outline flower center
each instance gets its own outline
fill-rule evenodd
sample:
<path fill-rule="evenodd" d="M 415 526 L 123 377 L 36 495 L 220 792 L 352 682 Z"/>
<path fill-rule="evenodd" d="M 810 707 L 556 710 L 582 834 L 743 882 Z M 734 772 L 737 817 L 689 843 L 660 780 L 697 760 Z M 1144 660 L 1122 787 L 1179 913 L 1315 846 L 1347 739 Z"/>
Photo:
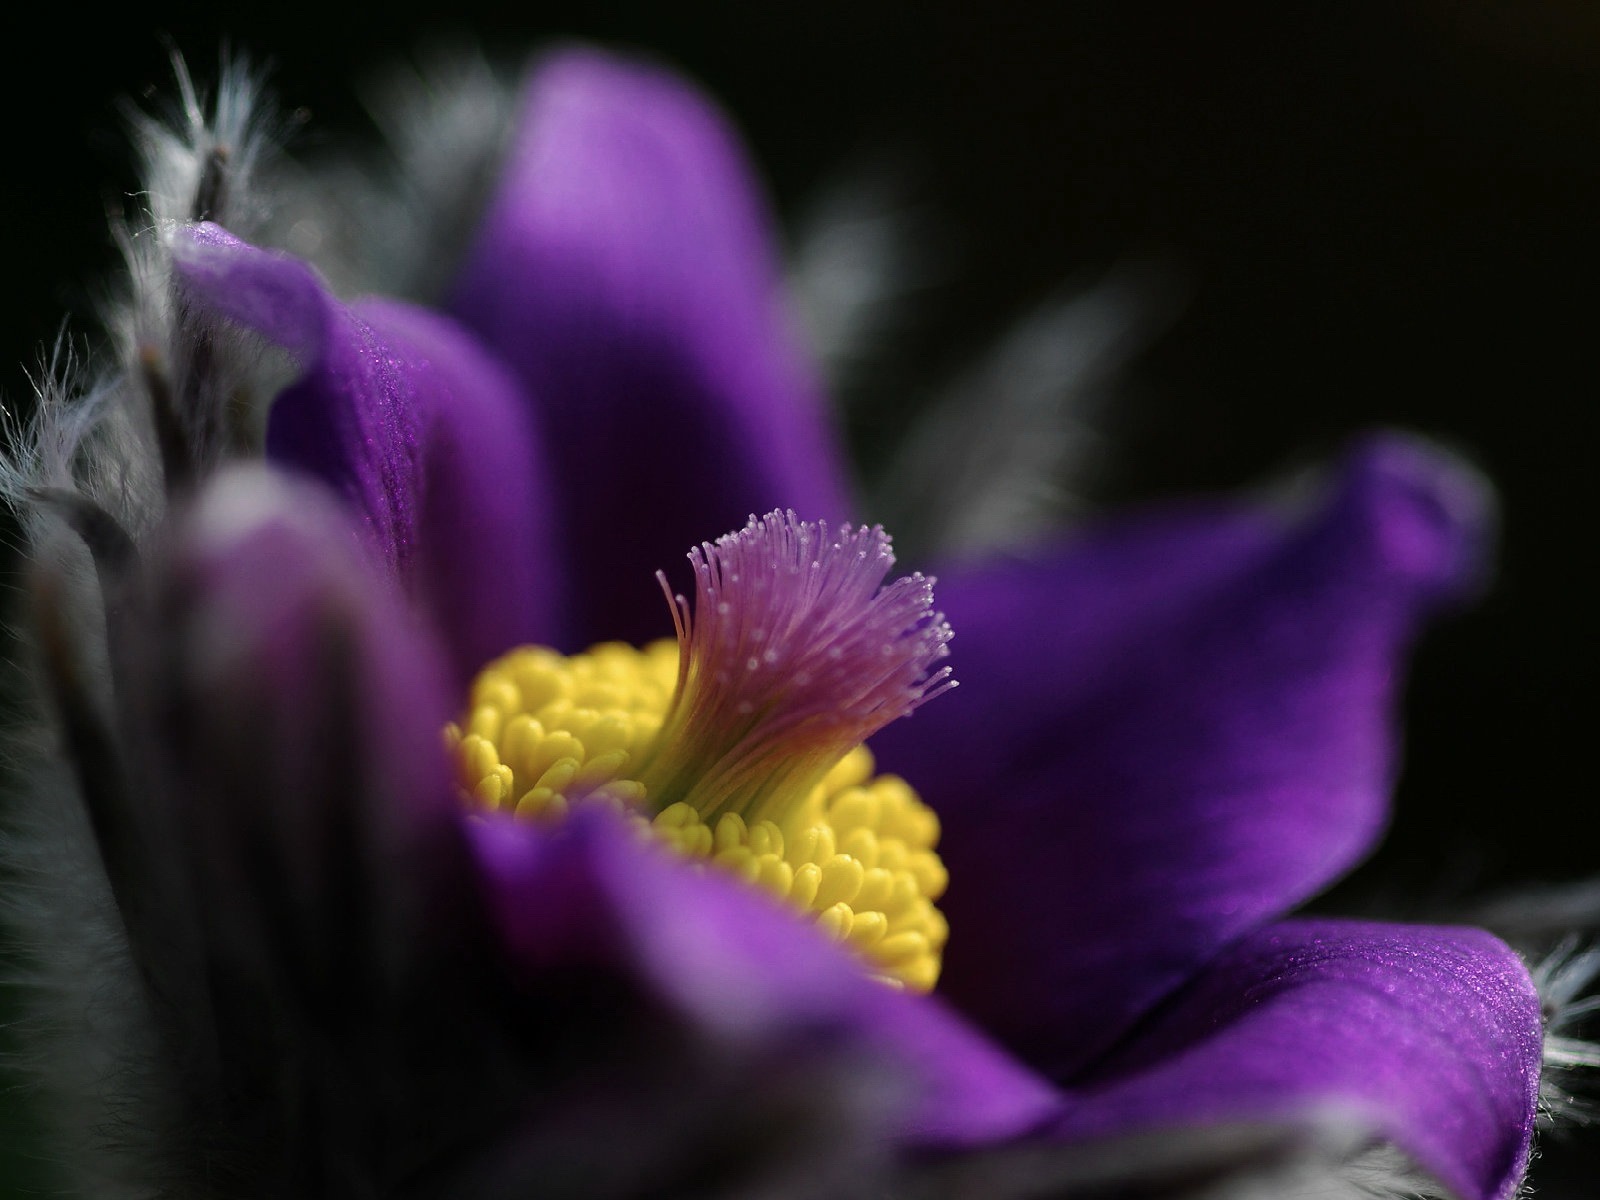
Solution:
<path fill-rule="evenodd" d="M 777 512 L 690 554 L 697 582 L 694 607 L 682 596 L 671 600 L 679 638 L 638 649 L 609 642 L 570 658 L 542 648 L 519 648 L 488 665 L 474 682 L 466 718 L 446 731 L 470 806 L 555 822 L 580 805 L 608 805 L 681 854 L 735 874 L 790 903 L 860 954 L 880 978 L 917 990 L 930 990 L 937 979 L 948 926 L 934 905 L 948 879 L 937 853 L 938 820 L 901 778 L 876 775 L 863 738 L 950 686 L 948 668 L 933 668 L 946 652 L 950 629 L 931 608 L 931 581 L 916 575 L 880 586 L 893 560 L 887 536 L 876 528 L 840 531 Z"/>

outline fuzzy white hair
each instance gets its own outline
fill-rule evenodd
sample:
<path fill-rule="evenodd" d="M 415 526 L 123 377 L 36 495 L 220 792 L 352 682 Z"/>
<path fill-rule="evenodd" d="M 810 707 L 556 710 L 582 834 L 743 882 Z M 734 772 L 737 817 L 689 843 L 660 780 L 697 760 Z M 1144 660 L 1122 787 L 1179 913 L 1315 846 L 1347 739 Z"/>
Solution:
<path fill-rule="evenodd" d="M 1064 290 L 1015 319 L 987 351 L 922 396 L 898 395 L 893 351 L 913 325 L 914 309 L 951 273 L 936 212 L 911 203 L 904 176 L 878 168 L 843 177 L 825 188 L 804 214 L 787 276 L 813 350 L 848 423 L 869 430 L 907 411 L 910 424 L 866 481 L 867 509 L 895 531 L 898 545 L 911 557 L 969 557 L 1012 550 L 1077 514 L 1109 447 L 1098 423 L 1127 365 L 1174 316 L 1182 296 L 1170 271 L 1150 263 L 1125 263 L 1092 285 Z"/>
<path fill-rule="evenodd" d="M 36 379 L 32 418 L 26 423 L 7 417 L 10 451 L 0 469 L 0 497 L 24 514 L 30 526 L 51 515 L 82 519 L 86 501 L 138 542 L 160 521 L 174 471 L 197 472 L 257 445 L 267 400 L 282 380 L 281 365 L 247 336 L 195 319 L 174 299 L 167 236 L 179 222 L 219 220 L 247 238 L 263 225 L 267 209 L 256 181 L 275 152 L 278 124 L 261 98 L 260 77 L 241 61 L 224 61 L 214 96 L 199 93 L 181 59 L 173 59 L 179 101 L 171 113 L 128 112 L 141 180 L 132 211 L 108 214 L 125 269 L 97 306 L 107 348 L 93 367 L 64 337 Z"/>
<path fill-rule="evenodd" d="M 1590 1124 L 1600 1118 L 1600 1028 L 1595 1019 L 1600 1010 L 1600 879 L 1543 887 L 1522 887 L 1493 898 L 1456 917 L 1493 930 L 1519 952 L 1527 962 L 1540 995 L 1545 1028 L 1540 1096 L 1541 1124 L 1549 1131 Z"/>
<path fill-rule="evenodd" d="M 197 472 L 252 445 L 250 427 L 274 389 L 275 365 L 249 339 L 195 322 L 173 298 L 166 231 L 179 222 L 216 218 L 249 232 L 264 213 L 255 180 L 273 149 L 272 119 L 260 100 L 259 78 L 243 62 L 225 62 L 213 97 L 200 94 L 180 60 L 174 62 L 179 103 L 173 113 L 130 115 L 141 180 L 132 212 L 110 214 L 125 271 L 98 306 L 105 344 L 94 362 L 82 343 L 63 334 L 35 377 L 32 411 L 27 419 L 4 412 L 5 454 L 0 457 L 0 497 L 18 513 L 29 552 L 29 593 L 10 633 L 14 703 L 0 766 L 11 803 L 0 852 L 10 876 L 2 907 L 20 963 L 11 982 L 24 1000 L 16 1065 L 33 1088 L 59 1139 L 59 1174 L 75 1194 L 112 1198 L 146 1196 L 178 1128 L 177 1087 L 158 1037 L 92 826 L 92 794 L 111 765 L 115 701 L 106 637 L 108 597 L 102 590 L 116 559 L 138 548 L 160 521 L 177 471 Z"/>
<path fill-rule="evenodd" d="M 517 88 L 475 49 L 437 49 L 414 66 L 391 70 L 370 81 L 364 90 L 366 105 L 383 139 L 380 152 L 363 156 L 340 153 L 302 167 L 282 161 L 273 184 L 278 200 L 263 238 L 317 264 L 337 293 L 375 292 L 426 303 L 439 302 L 464 252 L 493 183 L 511 129 L 518 96 Z"/>
<path fill-rule="evenodd" d="M 1374 1139 L 1366 1123 L 1339 1110 L 1304 1113 L 1276 1122 L 1226 1124 L 1137 1134 L 1088 1146 L 1054 1147 L 1038 1143 L 972 1155 L 934 1168 L 907 1194 L 917 1200 L 1104 1200 L 1133 1196 L 1180 1200 L 1452 1200 L 1455 1196 L 1389 1143 Z"/>
<path fill-rule="evenodd" d="M 941 389 L 900 444 L 876 490 L 874 511 L 942 555 L 968 557 L 1016 548 L 1056 526 L 1074 511 L 1106 444 L 1095 427 L 1109 392 L 1130 359 L 1150 338 L 1171 289 L 1157 271 L 1129 264 L 1088 289 L 1050 299 L 1015 323 L 986 355 Z"/>

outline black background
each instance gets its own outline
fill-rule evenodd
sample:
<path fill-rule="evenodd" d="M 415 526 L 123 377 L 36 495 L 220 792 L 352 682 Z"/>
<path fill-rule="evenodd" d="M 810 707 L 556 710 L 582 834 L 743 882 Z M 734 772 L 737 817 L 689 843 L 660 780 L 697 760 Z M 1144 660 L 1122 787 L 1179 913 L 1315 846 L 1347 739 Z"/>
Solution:
<path fill-rule="evenodd" d="M 1129 256 L 1158 263 L 1188 298 L 1173 324 L 1137 362 L 1109 420 L 1113 455 L 1092 499 L 1107 504 L 1252 482 L 1273 469 L 1331 452 L 1351 430 L 1392 423 L 1436 434 L 1480 463 L 1502 490 L 1505 537 L 1496 587 L 1475 611 L 1442 625 L 1424 644 L 1409 698 L 1408 766 L 1389 843 L 1342 895 L 1360 903 L 1376 893 L 1438 901 L 1527 880 L 1575 879 L 1600 870 L 1600 846 L 1593 835 L 1597 587 L 1591 462 L 1595 444 L 1592 289 L 1600 263 L 1600 9 L 1589 0 L 1398 0 L 1369 4 L 972 4 L 966 0 L 894 4 L 493 4 L 456 0 L 444 13 L 284 3 L 158 10 L 129 6 L 89 18 L 75 4 L 12 10 L 0 55 L 6 166 L 0 181 L 0 390 L 13 399 L 66 312 L 83 328 L 92 285 L 113 267 L 102 213 L 132 182 L 115 101 L 168 89 L 166 33 L 205 76 L 222 40 L 274 64 L 274 88 L 286 108 L 308 109 L 303 147 L 369 134 L 354 82 L 439 35 L 468 35 L 502 58 L 556 36 L 579 35 L 644 47 L 694 74 L 736 114 L 786 216 L 838 171 L 885 154 L 904 166 L 916 199 L 939 213 L 952 269 L 923 299 L 904 357 L 910 390 L 945 373 L 1067 280 L 1089 280 Z"/>

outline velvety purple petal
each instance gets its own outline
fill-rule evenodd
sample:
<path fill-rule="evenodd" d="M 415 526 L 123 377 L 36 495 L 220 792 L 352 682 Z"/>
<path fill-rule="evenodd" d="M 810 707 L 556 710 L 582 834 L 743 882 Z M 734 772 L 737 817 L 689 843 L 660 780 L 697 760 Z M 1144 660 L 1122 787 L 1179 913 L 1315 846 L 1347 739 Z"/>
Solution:
<path fill-rule="evenodd" d="M 955 630 L 951 661 L 962 686 L 874 739 L 883 766 L 905 775 L 940 813 L 951 884 L 944 904 L 952 929 L 941 991 L 1054 1078 L 1067 1079 L 1224 945 L 1311 895 L 1363 856 L 1382 830 L 1396 765 L 1396 700 L 1407 648 L 1421 618 L 1471 576 L 1483 548 L 1486 506 L 1481 487 L 1456 464 L 1419 442 L 1377 437 L 1348 454 L 1331 487 L 1296 512 L 1243 503 L 1195 505 L 1107 526 L 1038 559 L 942 577 L 936 596 Z"/>
<path fill-rule="evenodd" d="M 1023 1133 L 1057 1111 L 1055 1091 L 934 1001 L 891 989 L 867 977 L 857 962 L 798 918 L 747 886 L 714 872 L 690 869 L 613 821 L 575 819 L 553 833 L 499 818 L 474 824 L 487 874 L 494 880 L 510 955 L 522 971 L 536 977 L 577 961 L 600 965 L 646 981 L 650 990 L 715 1039 L 735 1043 L 817 1037 L 820 1032 L 908 1085 L 886 1132 L 903 1142 L 939 1148 L 992 1141 Z"/>
<path fill-rule="evenodd" d="M 1542 1033 L 1539 998 L 1523 964 L 1508 948 L 1484 931 L 1326 921 L 1295 921 L 1265 928 L 1228 951 L 1075 1089 L 1058 1132 L 1069 1138 L 1100 1137 L 1219 1122 L 1344 1119 L 1397 1146 L 1463 1200 L 1502 1200 L 1515 1194 L 1528 1162 L 1538 1091 Z"/>
<path fill-rule="evenodd" d="M 558 591 L 546 481 L 524 399 L 511 379 L 466 333 L 446 318 L 392 302 L 370 301 L 347 307 L 331 296 L 315 271 L 295 258 L 246 245 L 214 226 L 202 226 L 175 236 L 175 268 L 186 299 L 284 346 L 297 360 L 301 376 L 276 399 L 268 419 L 266 450 L 270 461 L 310 473 L 339 491 L 361 517 L 370 546 L 447 638 L 458 678 L 467 679 L 493 657 L 514 645 L 555 636 L 554 602 Z"/>
<path fill-rule="evenodd" d="M 783 303 L 768 217 L 735 138 L 718 112 L 686 83 L 659 68 L 576 49 L 549 57 L 532 77 L 501 181 L 453 295 L 453 309 L 516 370 L 537 406 L 559 483 L 566 557 L 580 601 L 570 642 L 576 646 L 603 639 L 639 641 L 670 634 L 670 617 L 651 581 L 656 570 L 678 564 L 688 548 L 742 525 L 748 514 L 789 506 L 811 519 L 844 515 L 846 496 L 816 377 L 801 355 Z"/>

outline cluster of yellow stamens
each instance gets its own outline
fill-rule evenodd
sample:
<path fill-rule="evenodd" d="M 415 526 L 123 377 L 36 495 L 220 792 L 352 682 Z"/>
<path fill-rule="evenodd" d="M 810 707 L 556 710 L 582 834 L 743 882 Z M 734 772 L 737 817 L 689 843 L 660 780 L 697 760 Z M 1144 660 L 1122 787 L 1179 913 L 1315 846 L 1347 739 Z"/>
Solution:
<path fill-rule="evenodd" d="M 882 979 L 921 991 L 934 987 L 948 930 L 934 903 L 944 890 L 947 875 L 935 851 L 938 821 L 902 779 L 875 776 L 864 738 L 954 685 L 943 665 L 951 630 L 932 606 L 932 581 L 916 574 L 883 583 L 894 558 L 883 529 L 800 522 L 792 512 L 774 512 L 688 554 L 696 585 L 694 603 L 668 592 L 678 639 L 641 649 L 607 643 L 570 658 L 541 648 L 519 648 L 488 666 L 474 683 L 467 718 L 448 732 L 469 804 L 531 820 L 557 821 L 578 806 L 607 805 L 628 817 L 638 829 L 691 859 L 733 873 L 811 915 L 819 927 L 856 949 Z"/>
<path fill-rule="evenodd" d="M 571 658 L 539 647 L 522 647 L 489 664 L 473 682 L 466 721 L 448 728 L 447 741 L 456 749 L 462 785 L 473 804 L 485 810 L 507 811 L 527 819 L 555 820 L 567 814 L 574 802 L 607 803 L 617 807 L 642 805 L 646 797 L 644 786 L 627 773 L 657 736 L 674 689 L 678 668 L 678 647 L 672 641 L 659 641 L 642 651 L 620 643 L 606 643 Z"/>
<path fill-rule="evenodd" d="M 578 805 L 605 804 L 623 813 L 641 830 L 687 857 L 733 873 L 812 915 L 819 927 L 856 950 L 884 980 L 918 990 L 930 990 L 937 979 L 948 926 L 933 903 L 945 889 L 946 873 L 935 852 L 939 822 L 905 782 L 894 776 L 873 776 L 873 758 L 863 745 L 850 749 L 818 780 L 787 796 L 769 796 L 759 812 L 701 812 L 693 795 L 661 805 L 638 776 L 646 776 L 679 682 L 680 646 L 665 640 L 642 649 L 607 643 L 570 658 L 541 648 L 519 648 L 488 666 L 474 682 L 466 719 L 446 732 L 459 764 L 459 784 L 471 805 L 536 821 L 557 821 Z"/>

